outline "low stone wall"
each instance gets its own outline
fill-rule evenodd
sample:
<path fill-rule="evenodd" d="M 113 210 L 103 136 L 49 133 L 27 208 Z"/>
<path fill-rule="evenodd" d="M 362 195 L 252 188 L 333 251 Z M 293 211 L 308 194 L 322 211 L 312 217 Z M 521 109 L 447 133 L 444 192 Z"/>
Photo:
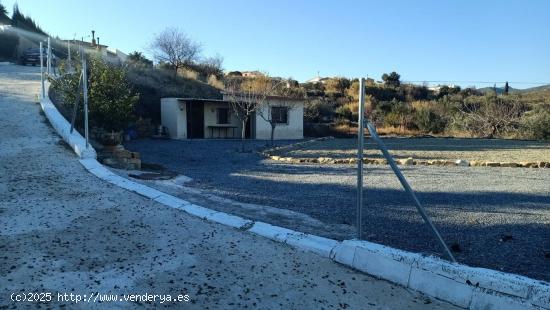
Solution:
<path fill-rule="evenodd" d="M 541 161 L 537 162 L 526 161 L 522 162 L 500 162 L 486 161 L 448 160 L 418 160 L 411 157 L 404 159 L 396 159 L 395 162 L 399 165 L 414 165 L 437 166 L 458 166 L 481 167 L 505 167 L 528 168 L 550 168 L 550 162 Z M 310 158 L 288 157 L 276 155 L 273 155 L 267 152 L 261 152 L 262 155 L 272 160 L 298 164 L 303 163 L 328 164 L 357 164 L 358 158 L 334 158 L 328 157 Z M 362 162 L 366 164 L 383 165 L 387 165 L 388 161 L 385 159 L 364 158 Z"/>

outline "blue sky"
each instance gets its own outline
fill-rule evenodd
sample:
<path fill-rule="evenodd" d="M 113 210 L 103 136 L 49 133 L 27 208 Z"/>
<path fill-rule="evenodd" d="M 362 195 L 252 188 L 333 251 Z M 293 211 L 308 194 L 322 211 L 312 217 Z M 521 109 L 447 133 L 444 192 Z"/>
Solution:
<path fill-rule="evenodd" d="M 136 50 L 144 51 L 154 35 L 166 27 L 177 27 L 202 44 L 205 56 L 219 54 L 223 56 L 225 70 L 262 70 L 276 76 L 292 77 L 302 81 L 317 75 L 354 77 L 367 76 L 379 79 L 382 73 L 395 70 L 407 81 L 465 81 L 456 84 L 466 86 L 474 84 L 481 87 L 490 85 L 472 81 L 488 82 L 511 81 L 511 87 L 523 88 L 534 85 L 512 83 L 517 82 L 550 83 L 550 1 L 543 0 L 429 1 L 365 1 L 309 0 L 247 1 L 243 0 L 221 1 L 207 0 L 193 1 L 159 0 L 155 1 L 133 0 L 57 1 L 17 0 L 21 11 L 31 16 L 49 33 L 65 38 L 86 36 L 94 28 L 102 43 L 129 52 Z M 0 0 L 10 11 L 14 1 Z"/>

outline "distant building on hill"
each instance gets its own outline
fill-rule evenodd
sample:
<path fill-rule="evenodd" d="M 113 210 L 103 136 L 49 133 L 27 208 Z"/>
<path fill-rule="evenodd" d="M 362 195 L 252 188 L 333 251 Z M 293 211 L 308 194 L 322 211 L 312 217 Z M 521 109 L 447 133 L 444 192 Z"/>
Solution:
<path fill-rule="evenodd" d="M 433 86 L 428 86 L 428 90 L 432 91 L 436 93 L 438 93 L 441 89 L 443 87 L 454 88 L 457 86 L 454 84 L 442 84 L 444 85 L 439 84 L 437 85 Z"/>
<path fill-rule="evenodd" d="M 262 72 L 258 71 L 241 71 L 242 77 L 254 78 L 258 77 L 265 76 Z"/>
<path fill-rule="evenodd" d="M 322 77 L 319 76 L 312 78 L 306 81 L 306 83 L 310 83 L 314 84 L 319 83 L 323 84 L 326 83 L 327 79 L 328 80 L 330 79 L 327 77 Z"/>
<path fill-rule="evenodd" d="M 70 40 L 61 40 L 66 43 L 70 43 L 73 46 L 81 46 L 89 51 L 95 49 L 106 61 L 113 62 L 123 62 L 127 60 L 128 55 L 119 50 L 115 48 L 110 48 L 106 45 L 99 44 L 99 37 L 95 38 L 95 31 L 92 31 L 92 38 L 90 42 L 79 40 L 74 39 Z"/>

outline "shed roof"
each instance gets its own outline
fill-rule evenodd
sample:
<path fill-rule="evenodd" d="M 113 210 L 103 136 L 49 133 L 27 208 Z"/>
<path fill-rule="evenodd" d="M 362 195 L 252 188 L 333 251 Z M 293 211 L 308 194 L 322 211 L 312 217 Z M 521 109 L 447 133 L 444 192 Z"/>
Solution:
<path fill-rule="evenodd" d="M 194 98 L 193 98 L 175 98 L 180 101 L 191 102 L 219 102 L 223 103 L 224 102 L 228 103 L 228 101 L 227 100 L 215 99 Z"/>

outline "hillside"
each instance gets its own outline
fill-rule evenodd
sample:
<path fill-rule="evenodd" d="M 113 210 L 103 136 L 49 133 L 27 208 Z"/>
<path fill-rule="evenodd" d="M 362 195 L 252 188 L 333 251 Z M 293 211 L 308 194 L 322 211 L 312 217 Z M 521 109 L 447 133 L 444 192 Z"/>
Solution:
<path fill-rule="evenodd" d="M 160 124 L 160 99 L 164 97 L 195 98 L 222 99 L 222 95 L 218 89 L 206 83 L 191 79 L 185 78 L 180 76 L 174 77 L 172 72 L 159 68 L 149 66 L 135 65 L 130 65 L 128 73 L 128 79 L 135 91 L 139 93 L 140 97 L 135 109 L 136 115 L 140 117 L 151 119 L 153 123 Z"/>
<path fill-rule="evenodd" d="M 549 90 L 550 90 L 550 84 L 546 85 L 522 89 L 512 88 L 514 87 L 509 87 L 509 93 L 523 93 L 523 94 L 542 91 Z M 482 88 L 480 88 L 477 90 L 483 93 L 491 92 L 495 91 L 493 87 L 486 87 Z M 496 90 L 497 94 L 503 94 L 504 92 L 504 88 L 502 87 L 497 87 Z"/>

